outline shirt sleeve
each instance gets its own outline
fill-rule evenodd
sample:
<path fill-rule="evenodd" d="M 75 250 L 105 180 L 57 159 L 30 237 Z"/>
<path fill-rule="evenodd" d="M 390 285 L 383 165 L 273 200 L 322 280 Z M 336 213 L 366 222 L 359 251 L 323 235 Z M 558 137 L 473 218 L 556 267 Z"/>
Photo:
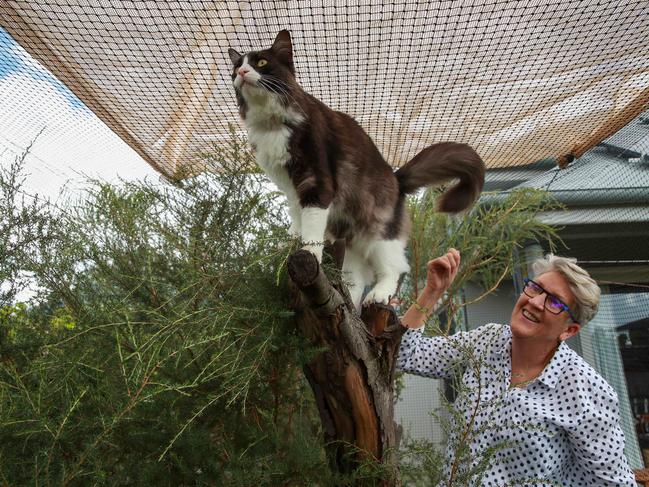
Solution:
<path fill-rule="evenodd" d="M 594 393 L 584 413 L 584 417 L 575 426 L 568 429 L 568 438 L 576 458 L 576 462 L 570 478 L 577 485 L 618 486 L 636 487 L 635 477 L 629 466 L 623 451 L 625 442 L 624 435 L 620 427 L 619 418 L 618 398 L 614 390 L 602 380 L 602 384 L 591 384 Z"/>
<path fill-rule="evenodd" d="M 489 337 L 494 338 L 502 334 L 502 325 L 494 324 L 489 324 L 468 332 L 460 332 L 450 336 L 425 337 L 419 330 L 413 329 L 408 330 L 403 336 L 397 360 L 397 369 L 417 375 L 435 378 L 450 378 L 458 367 L 462 367 L 470 354 L 484 350 L 486 344 L 490 341 Z"/>

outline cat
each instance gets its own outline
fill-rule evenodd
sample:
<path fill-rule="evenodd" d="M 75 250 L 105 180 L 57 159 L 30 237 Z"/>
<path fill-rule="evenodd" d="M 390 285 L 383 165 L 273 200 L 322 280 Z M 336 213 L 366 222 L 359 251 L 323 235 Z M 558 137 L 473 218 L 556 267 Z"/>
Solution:
<path fill-rule="evenodd" d="M 375 302 L 387 304 L 396 291 L 401 274 L 410 271 L 405 252 L 411 225 L 405 202 L 406 196 L 425 186 L 438 185 L 455 178 L 460 180 L 442 195 L 437 208 L 444 212 L 459 212 L 471 206 L 483 189 L 485 166 L 478 154 L 466 144 L 451 142 L 437 143 L 426 148 L 395 172 L 363 129 L 352 117 L 332 109 L 303 90 L 296 80 L 291 37 L 287 30 L 281 30 L 269 49 L 241 54 L 232 48 L 228 51 L 232 66 L 232 80 L 239 110 L 258 164 L 286 197 L 291 221 L 289 232 L 300 239 L 321 263 L 324 240 L 345 239 L 345 254 L 342 269 L 348 280 L 350 294 L 356 307 L 360 308 L 363 293 L 367 285 L 377 280 L 362 304 Z"/>

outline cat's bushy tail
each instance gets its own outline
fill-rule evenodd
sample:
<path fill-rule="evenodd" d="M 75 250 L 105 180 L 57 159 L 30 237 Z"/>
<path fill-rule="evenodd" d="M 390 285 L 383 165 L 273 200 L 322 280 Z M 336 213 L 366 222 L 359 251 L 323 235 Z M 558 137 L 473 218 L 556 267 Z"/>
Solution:
<path fill-rule="evenodd" d="M 439 185 L 451 179 L 459 179 L 458 183 L 444 192 L 439 201 L 438 206 L 439 211 L 453 213 L 461 211 L 469 207 L 479 196 L 484 185 L 485 169 L 484 163 L 478 154 L 467 144 L 451 142 L 442 142 L 430 146 L 420 152 L 412 159 L 395 172 L 399 185 L 400 193 L 409 194 L 424 186 Z"/>

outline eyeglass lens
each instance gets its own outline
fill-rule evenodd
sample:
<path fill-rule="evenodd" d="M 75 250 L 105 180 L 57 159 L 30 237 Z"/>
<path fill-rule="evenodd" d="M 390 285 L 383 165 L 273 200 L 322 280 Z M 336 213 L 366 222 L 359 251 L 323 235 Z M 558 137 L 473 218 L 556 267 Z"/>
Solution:
<path fill-rule="evenodd" d="M 564 304 L 558 298 L 553 295 L 546 292 L 545 307 L 550 311 L 554 313 L 558 313 L 564 310 Z M 525 287 L 528 292 L 526 293 L 532 297 L 537 296 L 542 293 L 546 291 L 542 288 L 532 281 L 531 280 L 527 282 Z"/>

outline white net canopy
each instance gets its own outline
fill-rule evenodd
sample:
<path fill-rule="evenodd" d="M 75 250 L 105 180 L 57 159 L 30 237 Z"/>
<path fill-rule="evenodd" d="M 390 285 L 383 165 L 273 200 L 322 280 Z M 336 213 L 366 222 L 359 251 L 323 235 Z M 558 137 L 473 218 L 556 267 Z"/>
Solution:
<path fill-rule="evenodd" d="M 180 1 L 50 0 L 37 2 L 7 1 L 0 3 L 0 23 L 18 43 L 65 84 L 114 131 L 160 172 L 170 177 L 204 168 L 201 155 L 230 136 L 230 127 L 241 130 L 230 75 L 229 46 L 241 52 L 269 47 L 279 29 L 291 30 L 298 79 L 303 88 L 333 108 L 348 113 L 360 122 L 392 165 L 400 166 L 426 145 L 445 140 L 467 142 L 476 148 L 490 168 L 519 166 L 550 158 L 564 164 L 617 131 L 649 106 L 649 15 L 646 1 L 604 2 L 565 0 L 526 1 L 478 0 L 451 2 L 342 0 L 318 1 Z"/>

